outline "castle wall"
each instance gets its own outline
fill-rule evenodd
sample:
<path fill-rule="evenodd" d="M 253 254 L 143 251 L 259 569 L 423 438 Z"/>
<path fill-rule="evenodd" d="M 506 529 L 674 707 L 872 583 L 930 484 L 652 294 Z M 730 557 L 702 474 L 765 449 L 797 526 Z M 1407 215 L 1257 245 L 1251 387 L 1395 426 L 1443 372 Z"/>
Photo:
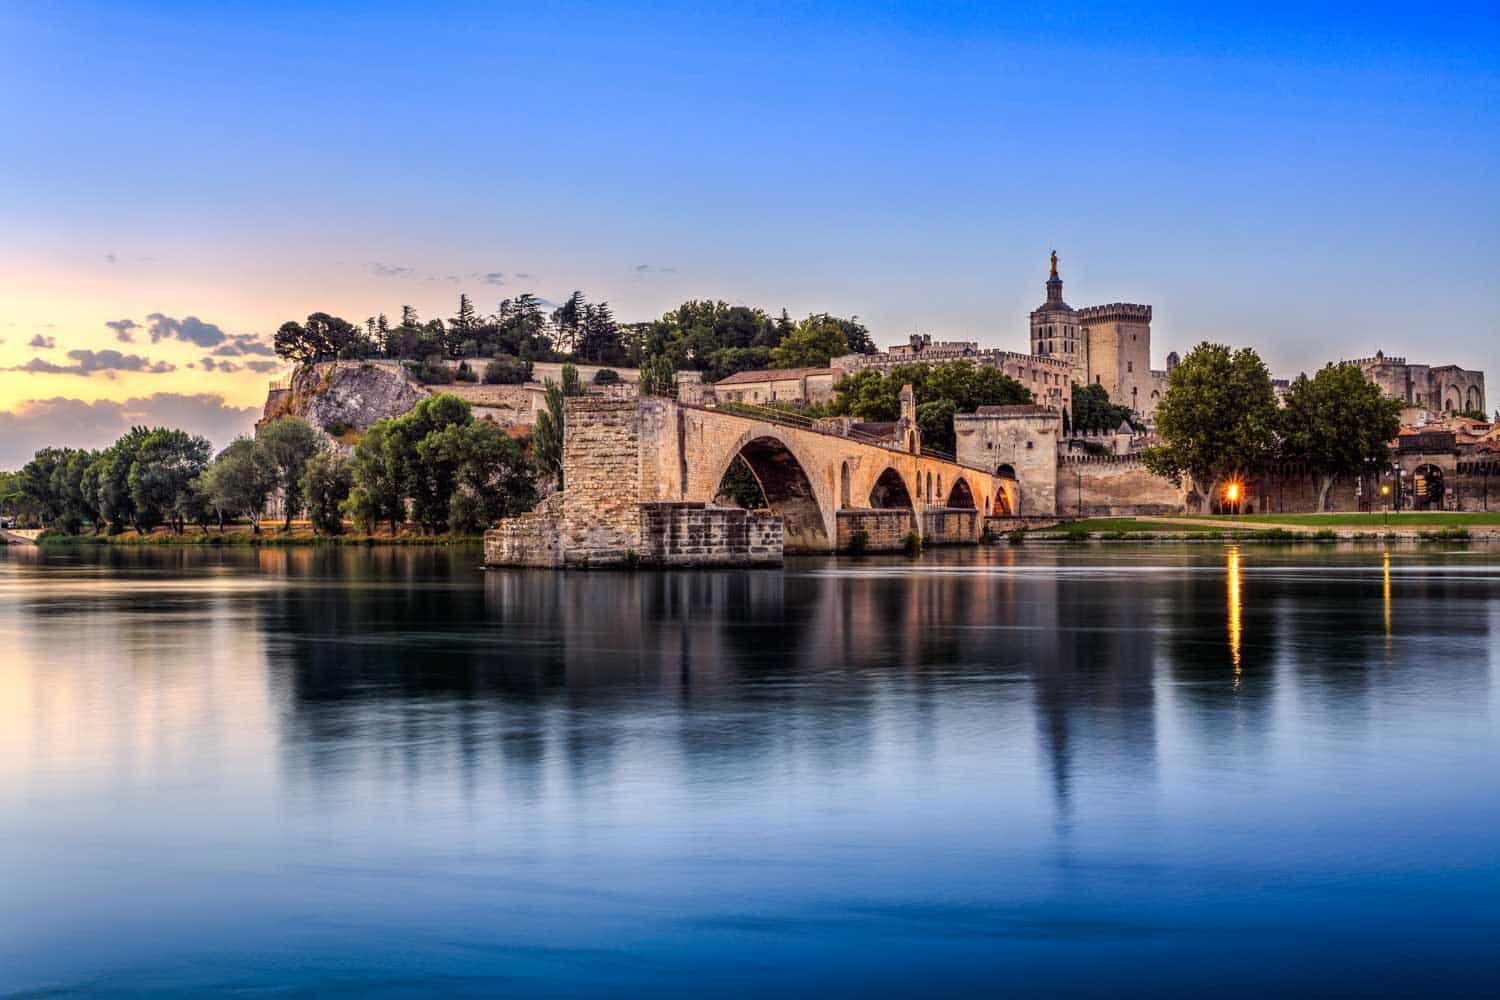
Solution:
<path fill-rule="evenodd" d="M 1148 471 L 1137 457 L 1131 456 L 1059 457 L 1057 467 L 1056 513 L 1060 516 L 1077 517 L 1104 517 L 1182 513 L 1185 508 L 1183 490 Z"/>
<path fill-rule="evenodd" d="M 1061 416 L 1056 413 L 1010 415 L 978 413 L 954 415 L 958 462 L 965 465 L 982 468 L 998 475 L 1006 465 L 1014 474 L 1014 483 L 1008 485 L 1009 514 L 1013 516 L 1050 515 L 1057 511 L 1057 444 L 1061 431 Z"/>

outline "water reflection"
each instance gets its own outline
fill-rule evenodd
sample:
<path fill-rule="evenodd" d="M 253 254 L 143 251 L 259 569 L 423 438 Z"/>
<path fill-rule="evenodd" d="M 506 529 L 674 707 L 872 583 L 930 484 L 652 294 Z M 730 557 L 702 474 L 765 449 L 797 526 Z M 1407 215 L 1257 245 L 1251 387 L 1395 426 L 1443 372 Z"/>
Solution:
<path fill-rule="evenodd" d="M 1312 547 L 1031 546 L 929 553 L 925 558 L 794 561 L 785 571 L 569 574 L 477 571 L 475 551 L 374 549 L 40 553 L 0 555 L 0 838 L 17 848 L 0 858 L 0 988 L 39 988 L 127 968 L 208 968 L 232 953 L 254 987 L 325 986 L 334 969 L 379 970 L 399 951 L 414 977 L 484 968 L 476 993 L 513 981 L 658 991 L 672 982 L 731 986 L 704 973 L 732 954 L 764 957 L 739 985 L 786 986 L 813 967 L 863 969 L 886 990 L 949 982 L 982 989 L 1000 971 L 1033 991 L 1066 992 L 1075 961 L 1133 969 L 1191 992 L 1222 981 L 1231 928 L 1254 925 L 1262 961 L 1240 970 L 1247 988 L 1336 957 L 1345 968 L 1422 939 L 1405 914 L 1413 893 L 1466 919 L 1453 934 L 1448 969 L 1473 969 L 1500 893 L 1480 847 L 1496 816 L 1491 624 L 1500 618 L 1500 564 L 1485 550 L 1376 552 Z M 1425 872 L 1467 872 L 1462 884 L 1416 875 L 1397 886 L 1367 880 L 1426 844 Z M 150 899 L 156 916 L 124 931 L 113 899 Z M 1358 950 L 1318 937 L 1331 920 L 1363 936 Z M 1282 905 L 1245 886 L 1293 885 Z M 171 979 L 179 993 L 234 983 Z"/>

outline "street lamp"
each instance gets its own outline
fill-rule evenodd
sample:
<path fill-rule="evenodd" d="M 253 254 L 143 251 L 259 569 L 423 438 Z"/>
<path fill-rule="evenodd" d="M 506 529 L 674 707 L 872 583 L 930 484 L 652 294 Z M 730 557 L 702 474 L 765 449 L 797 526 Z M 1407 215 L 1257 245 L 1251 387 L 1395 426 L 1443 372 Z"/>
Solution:
<path fill-rule="evenodd" d="M 1389 518 L 1389 498 L 1391 490 L 1389 483 L 1382 483 L 1380 489 L 1383 500 L 1383 507 L 1384 523 L 1388 528 Z"/>
<path fill-rule="evenodd" d="M 1231 506 L 1231 517 L 1238 512 L 1238 504 L 1241 494 L 1241 485 L 1236 482 L 1231 482 L 1226 485 L 1224 494 L 1225 502 Z"/>

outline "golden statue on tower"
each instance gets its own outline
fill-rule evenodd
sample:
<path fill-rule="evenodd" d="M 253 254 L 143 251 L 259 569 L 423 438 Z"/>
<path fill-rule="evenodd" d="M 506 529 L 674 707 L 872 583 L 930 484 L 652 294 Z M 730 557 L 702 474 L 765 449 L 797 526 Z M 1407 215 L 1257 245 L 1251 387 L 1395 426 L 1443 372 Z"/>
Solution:
<path fill-rule="evenodd" d="M 1055 250 L 1052 250 L 1050 254 L 1050 277 L 1054 278 L 1058 278 L 1058 256 Z"/>

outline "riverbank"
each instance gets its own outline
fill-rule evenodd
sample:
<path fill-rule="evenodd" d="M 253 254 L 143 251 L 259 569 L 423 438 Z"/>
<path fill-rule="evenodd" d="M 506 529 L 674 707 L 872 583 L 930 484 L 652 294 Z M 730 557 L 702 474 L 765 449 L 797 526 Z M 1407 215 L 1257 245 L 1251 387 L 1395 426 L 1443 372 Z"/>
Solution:
<path fill-rule="evenodd" d="M 263 525 L 257 534 L 249 525 L 231 525 L 222 530 L 211 528 L 206 531 L 195 528 L 179 533 L 163 527 L 144 535 L 131 531 L 116 535 L 100 534 L 77 535 L 41 534 L 34 543 L 44 547 L 87 546 L 224 546 L 247 547 L 314 546 L 438 546 L 482 544 L 482 536 L 462 534 L 425 534 L 403 525 L 394 536 L 386 531 L 370 534 L 355 532 L 333 535 L 315 533 L 307 522 L 294 522 L 290 531 Z"/>
<path fill-rule="evenodd" d="M 1217 541 L 1224 540 L 1269 542 L 1292 541 L 1337 542 L 1394 541 L 1459 541 L 1500 542 L 1500 514 L 1420 512 L 1405 514 L 1331 514 L 1221 516 L 1154 516 L 1081 519 L 1046 528 L 1012 532 L 1007 537 L 1011 542 L 1038 541 Z"/>

